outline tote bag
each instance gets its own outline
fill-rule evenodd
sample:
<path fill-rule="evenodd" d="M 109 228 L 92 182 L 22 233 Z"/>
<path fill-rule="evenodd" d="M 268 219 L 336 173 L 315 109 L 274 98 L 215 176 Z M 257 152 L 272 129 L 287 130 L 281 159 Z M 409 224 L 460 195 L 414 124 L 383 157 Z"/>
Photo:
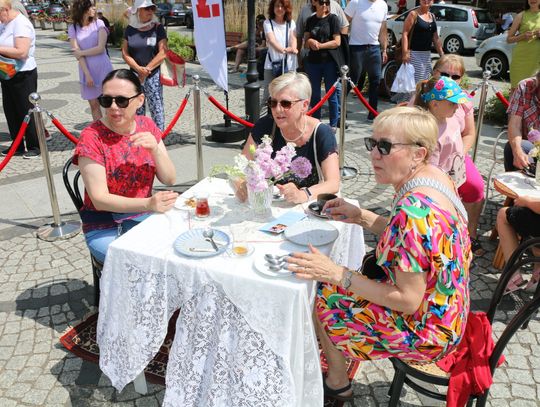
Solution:
<path fill-rule="evenodd" d="M 166 58 L 161 66 L 160 73 L 160 83 L 165 86 L 185 86 L 186 79 L 185 66 L 185 60 L 180 56 L 174 52 L 169 49 L 166 54 Z"/>
<path fill-rule="evenodd" d="M 8 80 L 12 78 L 20 69 L 23 65 L 23 61 L 5 57 L 0 55 L 0 80 Z"/>

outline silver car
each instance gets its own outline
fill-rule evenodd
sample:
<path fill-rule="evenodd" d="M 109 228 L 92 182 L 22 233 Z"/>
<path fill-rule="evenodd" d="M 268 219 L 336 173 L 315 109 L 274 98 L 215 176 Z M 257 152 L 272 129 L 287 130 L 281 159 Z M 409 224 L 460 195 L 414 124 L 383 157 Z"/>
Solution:
<path fill-rule="evenodd" d="M 512 59 L 512 54 L 515 44 L 507 44 L 507 33 L 503 33 L 483 41 L 475 51 L 476 63 L 483 71 L 488 70 L 490 71 L 493 78 L 509 77 L 508 73 L 510 64 Z"/>
<path fill-rule="evenodd" d="M 470 6 L 446 4 L 436 4 L 431 7 L 431 11 L 435 16 L 439 33 L 445 53 L 461 53 L 466 49 L 475 49 L 484 40 L 495 35 L 496 25 L 494 20 L 487 10 Z M 396 40 L 401 38 L 404 22 L 408 14 L 411 10 L 410 10 L 396 17 L 388 19 L 387 24 L 389 44 L 394 44 Z"/>

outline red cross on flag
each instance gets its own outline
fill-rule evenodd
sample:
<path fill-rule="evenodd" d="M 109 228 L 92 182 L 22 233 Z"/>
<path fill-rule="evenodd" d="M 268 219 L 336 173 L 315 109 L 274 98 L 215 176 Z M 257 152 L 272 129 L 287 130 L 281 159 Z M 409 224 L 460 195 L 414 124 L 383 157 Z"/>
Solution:
<path fill-rule="evenodd" d="M 222 0 L 198 0 L 193 2 L 194 32 L 194 38 L 198 59 L 205 70 L 211 76 L 215 83 L 226 91 L 228 91 L 227 61 L 225 38 Z"/>

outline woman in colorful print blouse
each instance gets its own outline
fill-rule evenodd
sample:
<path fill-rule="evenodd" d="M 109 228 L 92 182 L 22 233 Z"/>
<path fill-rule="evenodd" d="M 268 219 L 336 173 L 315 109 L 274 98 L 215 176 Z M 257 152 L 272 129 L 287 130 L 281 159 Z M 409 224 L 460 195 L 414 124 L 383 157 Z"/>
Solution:
<path fill-rule="evenodd" d="M 105 110 L 105 116 L 84 129 L 75 150 L 73 162 L 79 166 L 85 187 L 84 204 L 80 211 L 86 241 L 90 251 L 99 261 L 104 261 L 109 244 L 121 234 L 128 230 L 153 212 L 164 212 L 172 208 L 178 195 L 176 192 L 163 191 L 152 194 L 153 181 L 156 176 L 164 185 L 173 185 L 176 179 L 175 168 L 169 157 L 161 137 L 162 133 L 150 117 L 136 115 L 136 110 L 143 104 L 145 99 L 139 78 L 128 69 L 119 69 L 109 73 L 102 82 L 103 94 L 98 97 L 98 102 Z"/>
<path fill-rule="evenodd" d="M 289 268 L 297 277 L 321 281 L 316 304 L 318 335 L 330 368 L 324 382 L 326 395 L 341 399 L 352 398 L 352 392 L 346 369 L 345 358 L 367 360 L 393 357 L 416 361 L 431 361 L 439 359 L 455 348 L 464 333 L 469 307 L 469 268 L 471 256 L 466 213 L 449 176 L 429 163 L 430 154 L 436 147 L 438 131 L 437 122 L 431 114 L 413 107 L 397 107 L 381 113 L 374 122 L 372 137 L 365 140 L 377 182 L 391 185 L 397 192 L 388 218 L 347 203 L 340 198 L 328 202 L 323 210 L 335 220 L 358 224 L 380 236 L 373 261 L 364 267 L 363 274 L 334 263 L 315 248 L 310 247 L 310 253 L 294 253 L 290 260 Z M 364 274 L 377 274 L 379 278 L 371 279 Z"/>

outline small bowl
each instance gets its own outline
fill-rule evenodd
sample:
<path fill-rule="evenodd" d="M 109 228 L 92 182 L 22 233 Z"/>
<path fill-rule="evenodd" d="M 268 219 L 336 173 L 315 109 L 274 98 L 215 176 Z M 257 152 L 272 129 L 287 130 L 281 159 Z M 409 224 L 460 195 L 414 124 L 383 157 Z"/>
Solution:
<path fill-rule="evenodd" d="M 254 246 L 250 245 L 251 244 L 239 245 L 236 246 L 233 244 L 229 251 L 232 257 L 248 257 L 252 255 L 254 251 Z"/>

